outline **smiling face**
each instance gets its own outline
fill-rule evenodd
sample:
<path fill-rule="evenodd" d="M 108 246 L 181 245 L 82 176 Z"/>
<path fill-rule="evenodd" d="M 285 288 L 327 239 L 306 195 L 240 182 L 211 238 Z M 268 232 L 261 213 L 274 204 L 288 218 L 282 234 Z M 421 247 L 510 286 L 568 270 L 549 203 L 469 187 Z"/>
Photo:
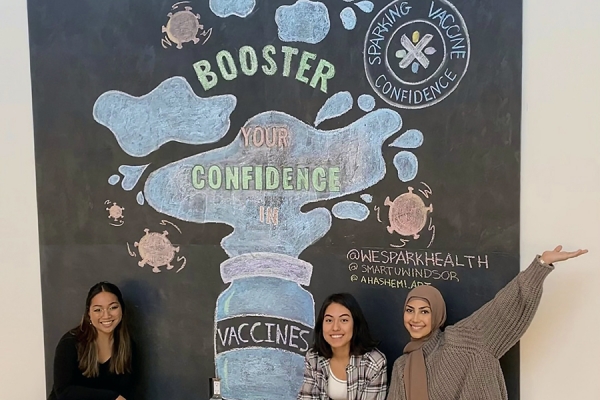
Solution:
<path fill-rule="evenodd" d="M 429 335 L 432 330 L 432 317 L 430 304 L 425 300 L 418 298 L 411 298 L 406 305 L 404 312 L 404 325 L 413 339 L 420 339 Z"/>
<path fill-rule="evenodd" d="M 353 336 L 354 322 L 350 310 L 338 303 L 332 303 L 326 308 L 323 324 L 323 336 L 325 340 L 331 347 L 334 352 L 343 351 L 347 350 L 349 355 L 351 340 Z"/>
<path fill-rule="evenodd" d="M 112 335 L 114 331 L 122 320 L 122 309 L 120 304 L 116 295 L 112 293 L 103 291 L 95 295 L 91 300 L 88 314 L 91 322 L 99 334 Z"/>

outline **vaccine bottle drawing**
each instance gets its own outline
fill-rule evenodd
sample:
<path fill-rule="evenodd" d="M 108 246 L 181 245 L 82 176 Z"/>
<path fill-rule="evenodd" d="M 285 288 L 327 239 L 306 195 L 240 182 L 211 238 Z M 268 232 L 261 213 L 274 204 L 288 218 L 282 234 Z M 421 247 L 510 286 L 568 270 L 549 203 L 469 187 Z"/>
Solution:
<path fill-rule="evenodd" d="M 230 284 L 218 298 L 215 311 L 215 361 L 217 373 L 221 381 L 221 391 L 223 398 L 230 400 L 261 400 L 268 399 L 295 400 L 302 382 L 304 366 L 304 354 L 308 350 L 314 325 L 314 300 L 312 294 L 301 287 L 309 285 L 312 273 L 312 264 L 287 255 L 271 253 L 248 253 L 231 258 L 222 263 L 220 268 L 223 281 Z"/>

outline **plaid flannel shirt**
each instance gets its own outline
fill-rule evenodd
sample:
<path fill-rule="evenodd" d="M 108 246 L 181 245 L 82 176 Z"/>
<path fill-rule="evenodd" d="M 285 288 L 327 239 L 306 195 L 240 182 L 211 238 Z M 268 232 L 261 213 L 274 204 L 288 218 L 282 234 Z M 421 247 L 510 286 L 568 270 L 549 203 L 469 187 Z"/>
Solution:
<path fill-rule="evenodd" d="M 351 356 L 349 364 L 346 369 L 347 375 L 348 400 L 385 400 L 387 388 L 387 367 L 385 355 L 378 350 L 375 349 L 361 356 Z M 327 393 L 329 373 L 329 359 L 320 356 L 312 350 L 306 352 L 305 361 L 304 379 L 297 400 L 330 400 Z"/>

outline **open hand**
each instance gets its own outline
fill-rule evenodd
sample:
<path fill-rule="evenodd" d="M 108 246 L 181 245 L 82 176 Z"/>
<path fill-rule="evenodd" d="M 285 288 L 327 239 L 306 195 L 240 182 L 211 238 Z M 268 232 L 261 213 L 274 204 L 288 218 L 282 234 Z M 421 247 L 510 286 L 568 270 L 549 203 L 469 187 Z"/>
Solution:
<path fill-rule="evenodd" d="M 574 251 L 569 252 L 565 251 L 562 251 L 562 246 L 560 245 L 551 251 L 546 251 L 542 254 L 541 259 L 547 264 L 552 264 L 556 262 L 564 261 L 569 259 L 577 257 L 588 252 L 588 249 L 581 249 Z"/>

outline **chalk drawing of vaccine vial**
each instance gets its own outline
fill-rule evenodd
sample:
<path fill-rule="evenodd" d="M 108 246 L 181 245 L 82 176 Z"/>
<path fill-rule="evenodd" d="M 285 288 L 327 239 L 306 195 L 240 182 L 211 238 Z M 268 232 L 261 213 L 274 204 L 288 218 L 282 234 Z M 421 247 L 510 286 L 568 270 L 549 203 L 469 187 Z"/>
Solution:
<path fill-rule="evenodd" d="M 300 285 L 309 286 L 312 273 L 312 264 L 287 255 L 261 252 L 244 254 L 227 260 L 221 264 L 221 278 L 230 286 L 218 297 L 215 313 L 215 360 L 217 373 L 220 378 L 223 398 L 230 400 L 263 400 L 268 399 L 295 400 L 302 383 L 305 353 L 308 349 L 314 326 L 314 300 L 311 294 Z"/>

